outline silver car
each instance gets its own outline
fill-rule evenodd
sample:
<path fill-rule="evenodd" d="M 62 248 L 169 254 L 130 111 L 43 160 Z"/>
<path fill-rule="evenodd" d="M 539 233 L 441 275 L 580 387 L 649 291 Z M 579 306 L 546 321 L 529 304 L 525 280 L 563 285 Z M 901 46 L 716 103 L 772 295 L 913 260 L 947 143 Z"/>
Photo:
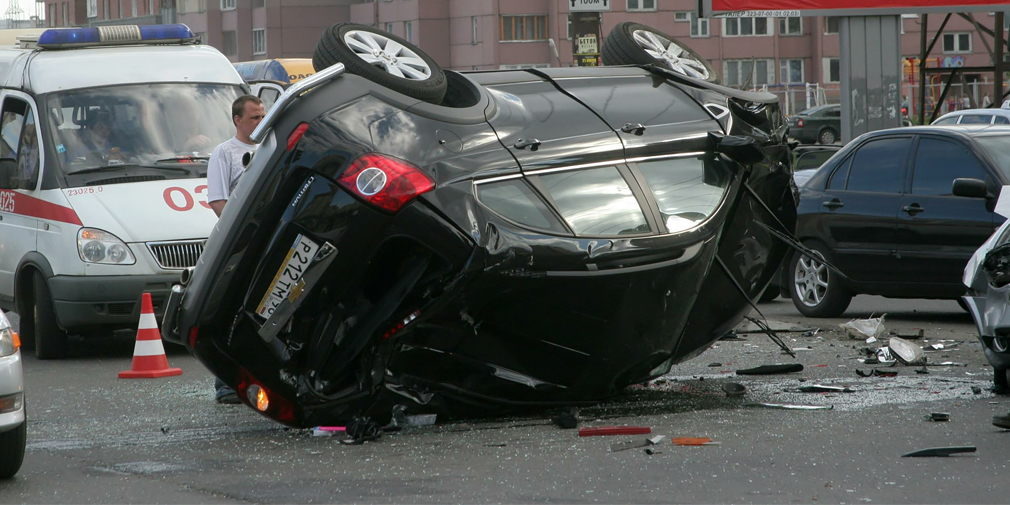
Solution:
<path fill-rule="evenodd" d="M 0 479 L 7 479 L 16 474 L 21 467 L 25 451 L 27 419 L 24 398 L 24 387 L 19 337 L 4 314 L 0 309 Z"/>

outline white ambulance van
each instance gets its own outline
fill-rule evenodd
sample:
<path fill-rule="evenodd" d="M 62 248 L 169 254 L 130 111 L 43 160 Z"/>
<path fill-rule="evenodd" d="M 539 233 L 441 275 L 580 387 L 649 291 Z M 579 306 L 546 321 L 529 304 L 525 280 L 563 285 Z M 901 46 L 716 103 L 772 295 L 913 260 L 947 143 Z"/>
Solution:
<path fill-rule="evenodd" d="M 17 48 L 0 50 L 0 307 L 19 313 L 22 342 L 41 359 L 60 358 L 66 354 L 68 334 L 87 336 L 138 325 L 141 293 L 151 293 L 159 320 L 169 291 L 183 269 L 194 265 L 217 219 L 206 200 L 207 159 L 215 147 L 235 134 L 230 112 L 232 101 L 248 89 L 230 62 L 218 50 L 196 44 L 196 38 L 186 25 L 48 29 L 35 40 L 20 40 Z"/>

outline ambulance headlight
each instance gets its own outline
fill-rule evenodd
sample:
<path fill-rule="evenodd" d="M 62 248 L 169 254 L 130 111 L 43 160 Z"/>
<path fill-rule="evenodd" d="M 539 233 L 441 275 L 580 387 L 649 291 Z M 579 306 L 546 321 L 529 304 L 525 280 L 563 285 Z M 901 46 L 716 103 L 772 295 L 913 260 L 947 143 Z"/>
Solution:
<path fill-rule="evenodd" d="M 88 228 L 82 228 L 79 232 L 77 241 L 81 260 L 90 263 L 133 265 L 136 261 L 129 248 L 125 243 L 113 234 L 100 230 Z"/>

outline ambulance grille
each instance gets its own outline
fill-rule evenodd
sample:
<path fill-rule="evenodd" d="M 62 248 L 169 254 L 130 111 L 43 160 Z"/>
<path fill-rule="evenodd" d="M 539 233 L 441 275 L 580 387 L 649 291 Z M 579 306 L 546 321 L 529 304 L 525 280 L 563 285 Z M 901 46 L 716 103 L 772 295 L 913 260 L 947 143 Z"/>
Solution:
<path fill-rule="evenodd" d="M 205 240 L 196 240 L 194 241 L 164 242 L 149 242 L 147 245 L 153 256 L 163 269 L 182 269 L 195 266 L 200 255 L 203 251 Z"/>

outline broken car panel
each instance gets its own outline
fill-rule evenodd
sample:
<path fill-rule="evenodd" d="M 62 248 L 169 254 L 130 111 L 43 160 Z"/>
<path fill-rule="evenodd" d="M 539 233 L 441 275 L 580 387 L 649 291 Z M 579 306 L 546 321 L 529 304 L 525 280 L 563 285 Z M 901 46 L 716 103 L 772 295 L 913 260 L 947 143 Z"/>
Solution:
<path fill-rule="evenodd" d="M 264 139 L 196 267 L 174 291 L 162 329 L 165 339 L 184 344 L 214 373 L 235 388 L 244 402 L 275 420 L 294 426 L 330 425 L 357 416 L 388 417 L 392 404 L 405 403 L 415 410 L 459 412 L 594 401 L 667 372 L 672 364 L 702 352 L 742 318 L 773 276 L 786 249 L 770 230 L 790 234 L 795 223 L 795 200 L 782 120 L 773 95 L 745 94 L 747 100 L 720 95 L 727 113 L 716 119 L 693 96 L 716 96 L 723 87 L 674 79 L 642 67 L 564 69 L 564 78 L 541 72 L 445 73 L 449 86 L 441 105 L 417 101 L 361 77 L 329 68 L 311 82 L 325 81 L 289 104 L 275 107 L 261 128 Z M 641 118 L 647 134 L 621 131 L 620 105 L 599 100 L 611 92 L 633 112 L 664 104 L 663 113 Z M 630 96 L 613 89 L 618 80 L 645 82 Z"/>

